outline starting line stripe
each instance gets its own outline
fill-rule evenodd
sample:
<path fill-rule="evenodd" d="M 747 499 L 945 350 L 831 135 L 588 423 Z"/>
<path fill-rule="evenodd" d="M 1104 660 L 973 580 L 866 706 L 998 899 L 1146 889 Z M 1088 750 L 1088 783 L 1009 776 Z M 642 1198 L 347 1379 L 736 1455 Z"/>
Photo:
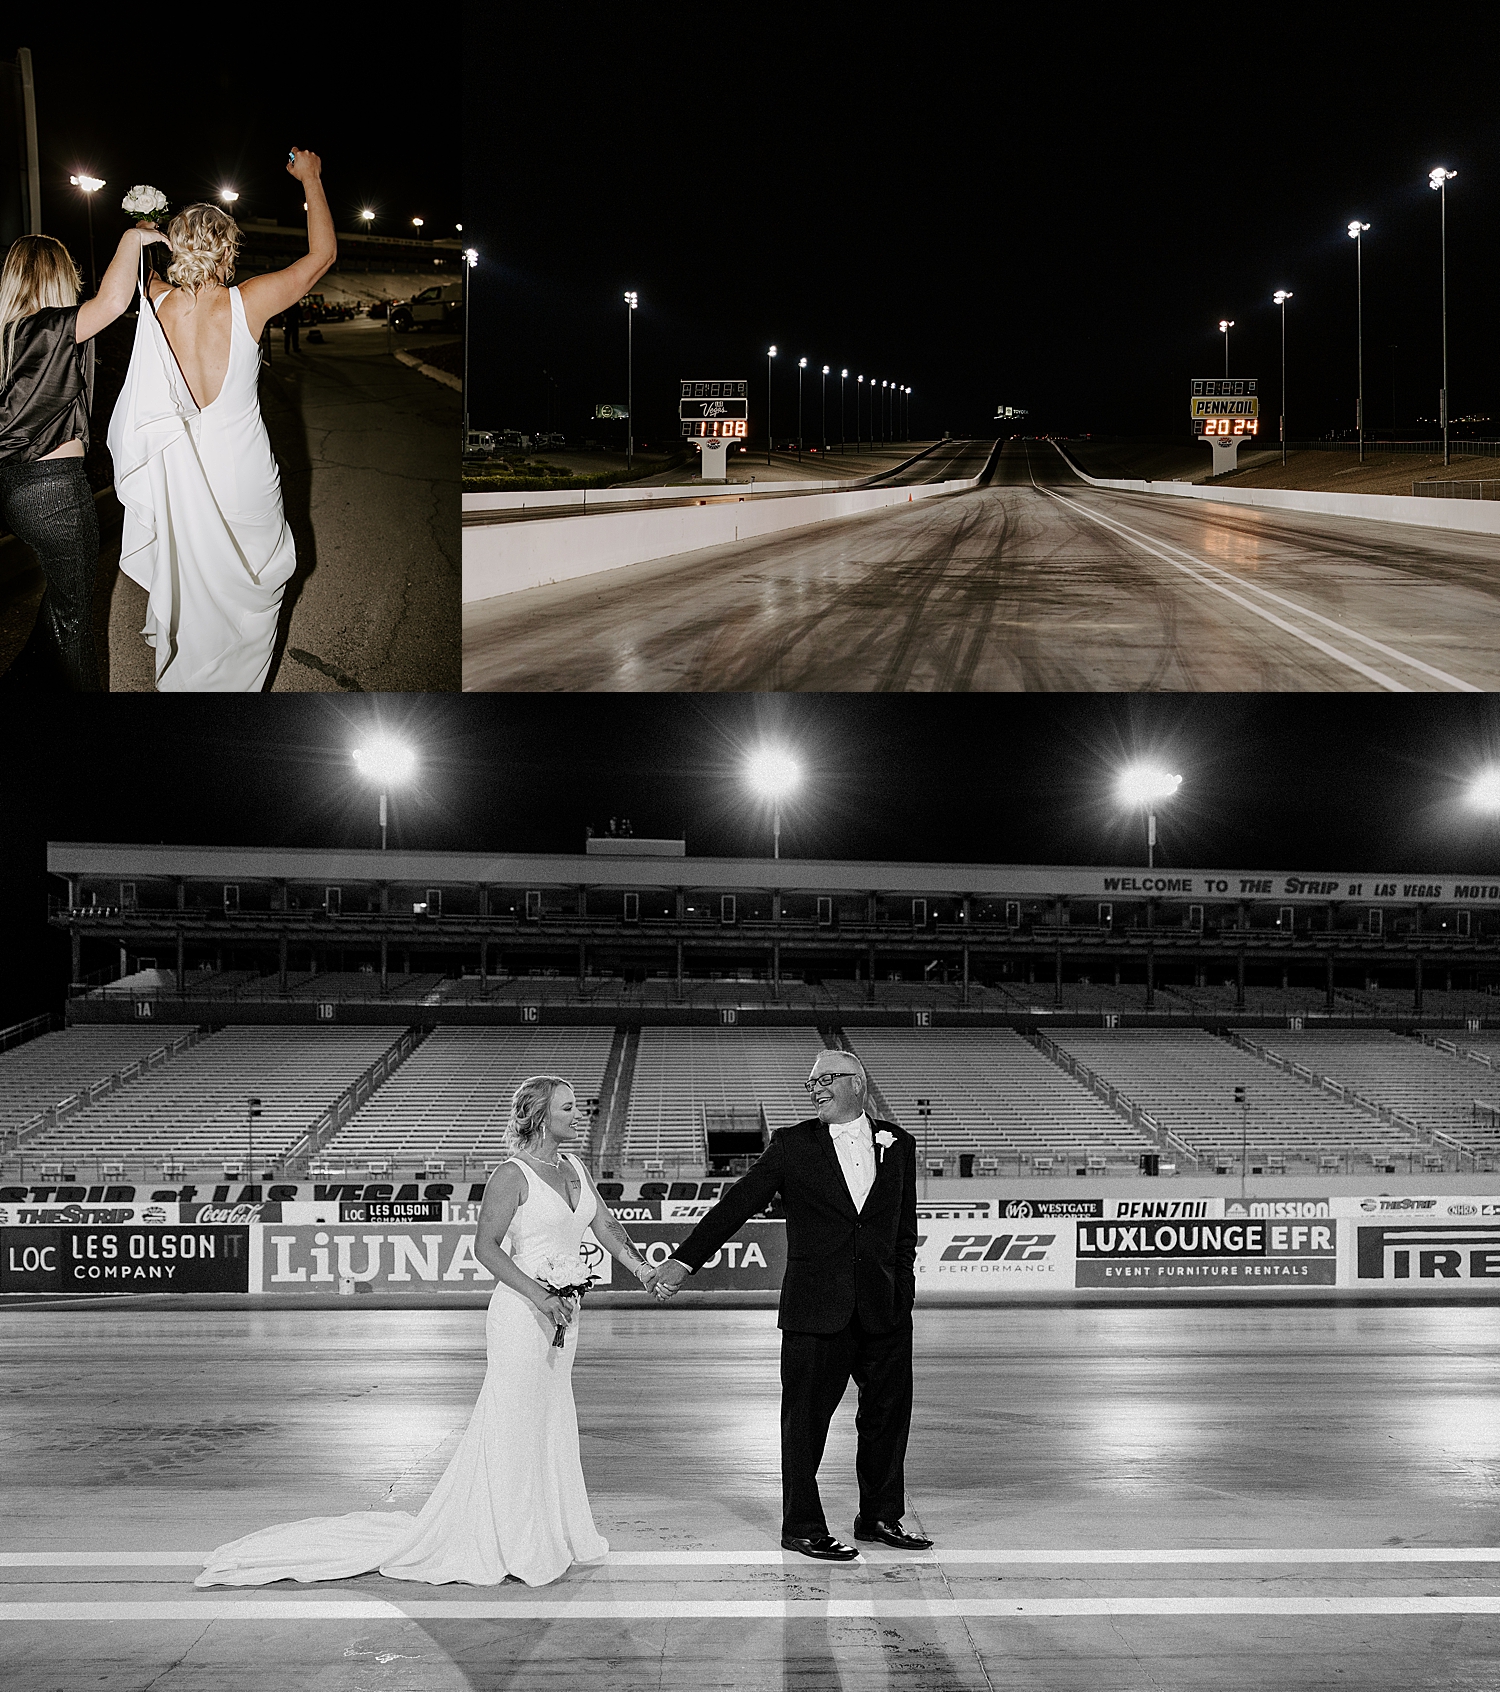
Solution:
<path fill-rule="evenodd" d="M 968 1600 L 855 1599 L 851 1600 L 651 1601 L 538 1600 L 392 1603 L 376 1600 L 249 1600 L 151 1603 L 0 1603 L 0 1621 L 50 1622 L 277 1621 L 533 1620 L 549 1622 L 678 1619 L 914 1619 L 1173 1616 L 1380 1616 L 1471 1614 L 1500 1615 L 1500 1597 L 1445 1597 L 1227 1597 Z"/>
<path fill-rule="evenodd" d="M 864 1564 L 927 1566 L 982 1565 L 1174 1565 L 1500 1563 L 1500 1547 L 1449 1547 L 1403 1546 L 1372 1548 L 1164 1548 L 1120 1549 L 1026 1548 L 934 1550 L 920 1553 L 903 1553 L 892 1550 L 861 1551 Z M 764 1548 L 610 1552 L 600 1563 L 580 1566 L 608 1568 L 783 1566 L 806 1569 L 813 1560 L 778 1548 Z M 204 1567 L 208 1552 L 0 1552 L 0 1568 Z M 827 1569 L 858 1568 L 859 1564 L 827 1563 Z"/>

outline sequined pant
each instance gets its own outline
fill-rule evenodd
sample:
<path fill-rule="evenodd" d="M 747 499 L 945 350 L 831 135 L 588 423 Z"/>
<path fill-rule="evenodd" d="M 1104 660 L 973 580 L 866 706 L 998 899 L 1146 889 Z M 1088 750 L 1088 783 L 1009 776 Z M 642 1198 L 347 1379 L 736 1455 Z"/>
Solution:
<path fill-rule="evenodd" d="M 94 500 L 81 457 L 38 461 L 0 460 L 0 512 L 6 528 L 32 549 L 47 580 L 34 631 L 24 651 L 12 666 L 12 678 L 23 676 L 75 691 L 99 691 L 100 685 L 93 639 L 91 608 L 100 544 Z"/>

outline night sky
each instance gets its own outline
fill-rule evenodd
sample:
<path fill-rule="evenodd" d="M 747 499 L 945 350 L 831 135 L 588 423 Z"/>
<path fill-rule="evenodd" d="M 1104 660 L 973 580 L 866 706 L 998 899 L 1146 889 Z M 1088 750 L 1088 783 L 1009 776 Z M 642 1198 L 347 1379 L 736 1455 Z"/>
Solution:
<path fill-rule="evenodd" d="M 239 190 L 236 215 L 302 224 L 302 189 L 283 169 L 289 146 L 309 147 L 322 157 L 324 184 L 338 230 L 356 230 L 362 205 L 377 211 L 373 234 L 412 235 L 411 217 L 425 218 L 423 235 L 453 236 L 460 209 L 456 31 L 444 26 L 426 43 L 415 29 L 399 47 L 374 12 L 320 24 L 315 10 L 205 13 L 215 33 L 194 43 L 189 20 L 158 8 L 119 13 L 120 23 L 96 22 L 100 8 L 57 12 L 53 24 L 10 24 L 6 49 L 31 48 L 36 89 L 43 230 L 65 241 L 86 267 L 87 231 L 83 203 L 68 177 L 81 173 L 106 179 L 92 212 L 100 270 L 129 222 L 119 203 L 132 184 L 148 183 L 162 190 L 174 210 L 196 200 L 215 200 L 222 185 Z"/>
<path fill-rule="evenodd" d="M 1372 225 L 1364 243 L 1367 426 L 1395 423 L 1402 436 L 1432 437 L 1440 377 L 1439 196 L 1426 185 L 1434 164 L 1459 172 L 1448 191 L 1450 383 L 1453 414 L 1494 413 L 1476 432 L 1500 436 L 1500 350 L 1489 327 L 1500 201 L 1500 143 L 1492 118 L 1500 22 L 1480 9 L 1457 27 L 1354 28 L 1348 11 L 1053 9 L 1043 24 L 1012 8 L 900 16 L 839 10 L 584 8 L 528 25 L 506 8 L 470 8 L 465 63 L 466 222 L 484 262 L 476 276 L 472 415 L 479 426 L 543 427 L 551 377 L 552 425 L 577 435 L 596 403 L 625 398 L 625 289 L 634 288 L 637 440 L 673 433 L 679 378 L 749 378 L 753 430 L 764 428 L 766 344 L 778 344 L 775 395 L 777 437 L 795 432 L 796 358 L 911 384 L 916 433 L 985 431 L 998 403 L 1028 406 L 1031 430 L 1185 435 L 1188 378 L 1224 372 L 1220 317 L 1232 318 L 1231 373 L 1258 376 L 1273 435 L 1281 353 L 1276 288 L 1288 288 L 1288 406 L 1292 438 L 1354 428 L 1356 371 L 1354 216 Z M 805 392 L 804 436 L 819 431 L 815 381 Z"/>
<path fill-rule="evenodd" d="M 44 931 L 47 839 L 308 846 L 379 845 L 374 792 L 353 776 L 348 751 L 374 725 L 404 734 L 420 752 L 419 778 L 390 802 L 393 847 L 581 852 L 586 828 L 628 816 L 637 835 L 685 836 L 691 855 L 770 855 L 770 817 L 744 790 L 739 772 L 747 750 L 769 738 L 790 746 L 808 772 L 802 794 L 784 808 L 782 846 L 785 856 L 1074 864 L 1144 863 L 1144 824 L 1112 798 L 1113 773 L 1132 756 L 1157 756 L 1185 778 L 1179 796 L 1160 811 L 1158 861 L 1162 866 L 1492 874 L 1500 861 L 1500 826 L 1465 809 L 1463 787 L 1477 768 L 1500 760 L 1500 704 L 1489 697 L 1197 696 L 974 696 L 756 695 L 660 696 L 393 695 L 363 699 L 274 695 L 258 698 L 58 700 L 35 730 L 0 747 L 5 889 L 0 935 L 7 959 L 0 1027 L 60 1003 L 67 945 Z"/>

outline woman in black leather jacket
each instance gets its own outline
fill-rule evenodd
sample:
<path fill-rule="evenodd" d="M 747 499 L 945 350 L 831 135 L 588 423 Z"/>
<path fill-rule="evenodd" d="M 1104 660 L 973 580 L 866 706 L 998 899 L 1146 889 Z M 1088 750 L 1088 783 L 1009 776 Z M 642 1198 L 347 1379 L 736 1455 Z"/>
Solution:
<path fill-rule="evenodd" d="M 63 244 L 45 235 L 20 236 L 11 244 L 0 272 L 0 521 L 35 552 L 47 581 L 29 648 L 50 658 L 64 688 L 81 691 L 99 690 L 90 611 L 100 543 L 93 498 L 84 470 L 93 382 L 93 337 L 125 312 L 135 294 L 141 247 L 165 238 L 153 227 L 139 227 L 126 231 L 93 299 L 78 304 L 79 271 Z"/>

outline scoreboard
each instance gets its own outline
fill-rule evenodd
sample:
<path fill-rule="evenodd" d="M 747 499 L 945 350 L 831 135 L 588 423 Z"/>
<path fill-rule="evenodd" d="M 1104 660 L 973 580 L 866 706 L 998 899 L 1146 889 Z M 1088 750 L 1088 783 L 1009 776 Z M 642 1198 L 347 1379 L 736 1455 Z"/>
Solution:
<path fill-rule="evenodd" d="M 1252 437 L 1259 434 L 1259 404 L 1256 378 L 1206 378 L 1191 380 L 1190 413 L 1193 434 L 1197 437 Z"/>
<path fill-rule="evenodd" d="M 744 380 L 722 380 L 714 381 L 682 380 L 679 413 L 683 438 L 698 440 L 743 440 L 748 434 L 748 382 Z"/>

